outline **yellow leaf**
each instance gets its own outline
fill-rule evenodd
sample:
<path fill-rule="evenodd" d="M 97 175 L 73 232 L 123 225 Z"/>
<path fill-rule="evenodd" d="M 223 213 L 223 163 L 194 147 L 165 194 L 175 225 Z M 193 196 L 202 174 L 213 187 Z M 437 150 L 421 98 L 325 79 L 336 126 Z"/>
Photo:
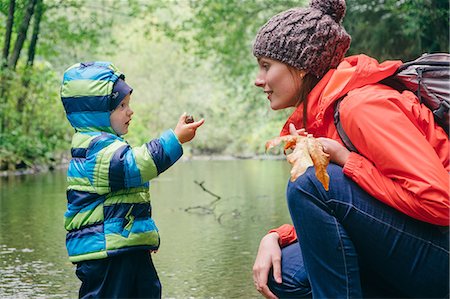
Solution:
<path fill-rule="evenodd" d="M 287 161 L 292 165 L 291 173 L 291 181 L 295 181 L 300 175 L 304 174 L 308 167 L 313 166 L 315 167 L 315 173 L 317 178 L 328 192 L 329 188 L 329 176 L 325 169 L 329 163 L 329 155 L 323 152 L 323 148 L 319 141 L 310 135 L 306 136 L 290 135 L 286 135 L 272 139 L 266 142 L 266 152 L 272 148 L 279 145 L 280 143 L 284 143 L 284 153 L 288 149 L 294 149 L 293 152 L 286 156 Z"/>
<path fill-rule="evenodd" d="M 313 162 L 315 169 L 315 173 L 317 178 L 321 182 L 327 192 L 329 189 L 329 176 L 326 169 L 329 163 L 329 155 L 323 152 L 323 147 L 321 143 L 316 139 L 310 135 L 308 135 L 307 140 L 307 145 L 309 154 Z"/>
<path fill-rule="evenodd" d="M 293 149 L 298 140 L 297 136 L 298 137 L 302 137 L 300 136 L 287 135 L 285 136 L 277 137 L 271 140 L 267 141 L 265 146 L 266 150 L 266 152 L 272 148 L 277 146 L 281 143 L 284 142 L 285 144 L 284 149 L 284 153 L 286 153 L 286 150 L 289 149 Z"/>
<path fill-rule="evenodd" d="M 291 181 L 295 181 L 299 176 L 306 172 L 308 167 L 313 166 L 313 162 L 309 154 L 307 144 L 307 138 L 303 137 L 298 139 L 293 152 L 286 156 L 287 161 L 292 165 L 291 174 Z"/>

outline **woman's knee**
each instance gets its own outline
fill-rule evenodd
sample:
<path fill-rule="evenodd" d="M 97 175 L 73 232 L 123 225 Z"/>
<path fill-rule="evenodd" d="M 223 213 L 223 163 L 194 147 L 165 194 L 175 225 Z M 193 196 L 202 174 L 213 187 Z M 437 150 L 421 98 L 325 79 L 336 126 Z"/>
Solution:
<path fill-rule="evenodd" d="M 330 199 L 335 198 L 344 192 L 348 192 L 348 184 L 353 184 L 350 179 L 345 176 L 342 171 L 342 167 L 331 163 L 327 168 L 327 172 L 330 178 L 329 190 L 327 191 L 322 184 L 316 177 L 314 167 L 309 167 L 304 174 L 297 178 L 297 180 L 293 182 L 289 182 L 286 193 L 288 206 L 290 211 L 296 214 L 299 212 L 311 216 L 318 208 L 324 210 L 333 210 L 330 206 Z"/>
<path fill-rule="evenodd" d="M 300 176 L 293 182 L 289 181 L 286 193 L 287 203 L 292 218 L 292 214 L 297 215 L 299 211 L 304 211 L 310 203 L 309 198 L 308 200 L 309 195 L 314 194 L 313 196 L 319 192 L 316 181 L 314 169 L 315 168 L 311 167 L 306 170 L 306 172 Z"/>
<path fill-rule="evenodd" d="M 288 201 L 293 199 L 297 197 L 299 193 L 309 192 L 312 189 L 317 189 L 315 186 L 318 181 L 315 175 L 315 172 L 314 167 L 309 167 L 307 170 L 294 181 L 289 181 L 287 188 L 287 197 Z"/>
<path fill-rule="evenodd" d="M 327 168 L 327 172 L 329 176 L 330 180 L 329 185 L 329 189 L 327 192 L 321 182 L 317 179 L 314 167 L 309 167 L 305 172 L 305 173 L 298 177 L 294 182 L 290 181 L 287 188 L 287 194 L 288 202 L 296 199 L 299 195 L 306 194 L 317 197 L 322 197 L 327 194 L 333 191 L 333 189 L 339 188 L 346 184 L 351 183 L 351 180 L 345 176 L 343 172 L 341 167 L 335 164 L 330 164 Z"/>

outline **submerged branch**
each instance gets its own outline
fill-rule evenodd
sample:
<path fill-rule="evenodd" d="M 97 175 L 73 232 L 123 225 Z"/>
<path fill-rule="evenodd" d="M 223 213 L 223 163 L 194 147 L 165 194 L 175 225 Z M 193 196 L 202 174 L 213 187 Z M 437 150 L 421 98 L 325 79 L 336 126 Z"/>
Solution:
<path fill-rule="evenodd" d="M 237 208 L 230 212 L 223 212 L 218 215 L 216 209 L 217 205 L 216 204 L 221 200 L 221 196 L 214 193 L 207 189 L 204 185 L 204 181 L 200 182 L 194 180 L 194 183 L 201 187 L 202 190 L 216 198 L 208 204 L 202 205 L 193 206 L 185 208 L 184 211 L 186 212 L 203 215 L 209 215 L 209 214 L 213 215 L 219 224 L 222 225 L 224 216 L 227 218 L 231 217 L 231 219 L 239 219 L 241 215 L 240 211 Z"/>
<path fill-rule="evenodd" d="M 200 182 L 194 180 L 194 183 L 198 185 L 202 188 L 202 190 L 216 198 L 216 199 L 207 204 L 184 208 L 186 212 L 190 212 L 197 211 L 197 213 L 202 214 L 214 214 L 215 206 L 215 205 L 221 198 L 220 196 L 212 192 L 206 188 L 204 186 L 204 181 Z"/>
<path fill-rule="evenodd" d="M 195 206 L 186 208 L 185 207 L 185 211 L 188 212 L 193 211 L 191 210 L 199 211 L 196 213 L 201 214 L 213 214 L 214 212 L 214 208 L 210 208 L 205 206 Z"/>
<path fill-rule="evenodd" d="M 199 182 L 195 180 L 194 179 L 194 183 L 200 186 L 203 190 L 204 191 L 217 198 L 217 200 L 216 201 L 221 199 L 221 197 L 215 194 L 209 190 L 204 187 L 203 184 L 204 186 L 204 181 L 200 182 Z"/>

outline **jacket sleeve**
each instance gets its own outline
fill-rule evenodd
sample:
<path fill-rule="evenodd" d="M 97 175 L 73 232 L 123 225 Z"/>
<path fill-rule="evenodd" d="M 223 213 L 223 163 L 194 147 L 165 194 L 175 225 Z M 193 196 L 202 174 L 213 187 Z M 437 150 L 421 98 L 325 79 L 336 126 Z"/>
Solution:
<path fill-rule="evenodd" d="M 394 90 L 381 92 L 368 88 L 359 92 L 349 93 L 348 97 L 343 101 L 340 110 L 342 127 L 361 155 L 352 152 L 343 169 L 344 173 L 370 194 L 379 200 L 416 219 L 438 225 L 449 226 L 449 177 L 447 169 L 448 163 L 448 138 L 444 131 L 435 124 L 431 111 L 419 104 L 417 98 L 412 93 L 408 92 L 401 94 Z"/>
<path fill-rule="evenodd" d="M 267 233 L 277 232 L 279 236 L 279 244 L 281 248 L 283 248 L 297 241 L 297 237 L 295 229 L 293 225 L 289 224 L 285 224 L 277 228 L 271 230 Z"/>
<path fill-rule="evenodd" d="M 101 158 L 104 162 L 105 156 L 109 161 L 109 170 L 102 173 L 108 173 L 109 186 L 113 192 L 121 189 L 140 186 L 166 170 L 172 165 L 181 157 L 183 152 L 182 147 L 173 131 L 168 129 L 160 137 L 150 141 L 139 147 L 133 147 L 123 142 L 117 141 L 110 145 Z M 101 163 L 105 166 L 105 162 Z"/>
<path fill-rule="evenodd" d="M 152 140 L 145 144 L 146 150 L 150 154 L 155 165 L 156 166 L 157 174 L 158 175 L 166 170 L 176 162 L 183 154 L 183 150 L 181 145 L 173 130 L 167 130 L 157 139 Z M 144 181 L 147 181 L 155 176 L 151 175 L 144 177 Z M 136 157 L 140 156 L 136 151 Z"/>

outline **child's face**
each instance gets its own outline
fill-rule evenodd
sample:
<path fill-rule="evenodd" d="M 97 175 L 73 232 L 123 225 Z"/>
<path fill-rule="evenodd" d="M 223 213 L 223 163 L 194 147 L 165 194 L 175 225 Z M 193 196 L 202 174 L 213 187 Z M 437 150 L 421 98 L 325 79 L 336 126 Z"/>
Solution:
<path fill-rule="evenodd" d="M 130 102 L 131 98 L 129 93 L 110 114 L 110 120 L 111 126 L 118 135 L 125 135 L 128 131 L 128 127 L 131 121 L 131 117 L 134 113 L 130 106 Z"/>

